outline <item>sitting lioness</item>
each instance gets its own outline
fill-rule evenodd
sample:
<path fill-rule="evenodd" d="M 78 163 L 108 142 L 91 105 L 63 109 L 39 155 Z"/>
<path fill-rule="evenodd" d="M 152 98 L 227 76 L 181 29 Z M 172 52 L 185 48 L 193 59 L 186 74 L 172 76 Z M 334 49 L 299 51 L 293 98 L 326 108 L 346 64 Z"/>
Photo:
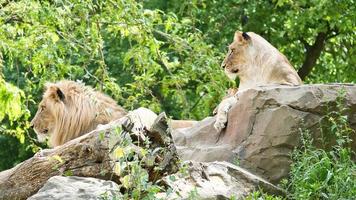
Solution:
<path fill-rule="evenodd" d="M 246 32 L 235 31 L 234 40 L 229 46 L 229 50 L 221 66 L 224 70 L 226 75 L 233 80 L 238 76 L 240 80 L 238 91 L 242 91 L 247 89 L 265 85 L 275 84 L 292 85 L 301 85 L 302 81 L 295 70 L 291 65 L 287 58 L 267 41 L 259 35 L 252 32 L 244 33 Z M 214 126 L 217 131 L 220 131 L 224 128 L 227 121 L 227 115 L 229 110 L 237 101 L 237 93 L 235 96 L 223 100 L 218 107 L 217 118 Z"/>

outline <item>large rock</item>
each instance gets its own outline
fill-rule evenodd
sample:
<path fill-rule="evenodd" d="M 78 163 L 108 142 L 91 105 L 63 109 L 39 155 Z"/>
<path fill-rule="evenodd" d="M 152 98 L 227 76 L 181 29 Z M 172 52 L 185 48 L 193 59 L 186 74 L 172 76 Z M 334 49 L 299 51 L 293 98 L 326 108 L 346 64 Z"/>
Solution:
<path fill-rule="evenodd" d="M 171 192 L 158 193 L 156 197 L 160 199 L 207 199 L 211 200 L 216 199 L 230 199 L 233 197 L 236 199 L 242 199 L 254 191 L 260 189 L 271 194 L 282 195 L 286 195 L 285 191 L 277 187 L 265 180 L 253 174 L 242 168 L 227 162 L 211 162 L 207 163 L 201 162 L 188 161 L 184 163 L 185 168 L 179 172 L 165 177 L 161 181 L 171 188 Z M 74 199 L 78 200 L 97 199 L 121 199 L 124 197 L 120 192 L 120 186 L 112 181 L 108 181 L 95 178 L 71 176 L 67 177 L 61 176 L 55 176 L 50 178 L 36 194 L 28 198 L 28 200 L 70 200 Z"/>
<path fill-rule="evenodd" d="M 112 181 L 107 181 L 99 179 L 86 177 L 79 177 L 73 176 L 67 177 L 59 176 L 55 176 L 50 178 L 40 190 L 34 195 L 28 198 L 28 200 L 74 200 L 72 199 L 81 200 L 85 200 L 114 199 L 118 199 L 121 195 L 119 188 L 119 185 Z"/>
<path fill-rule="evenodd" d="M 242 199 L 255 190 L 262 189 L 270 194 L 285 195 L 284 191 L 278 188 L 267 181 L 259 177 L 252 174 L 246 170 L 235 165 L 225 162 L 213 162 L 207 163 L 188 161 L 186 170 L 176 174 L 168 176 L 163 179 L 165 183 L 172 188 L 173 192 L 169 194 L 165 193 L 159 194 L 158 197 L 165 199 L 210 199 L 208 200 L 217 199 L 232 199 L 233 197 L 236 199 Z"/>
<path fill-rule="evenodd" d="M 191 128 L 181 129 L 174 131 L 173 136 L 179 153 L 184 160 L 206 161 L 220 161 L 239 162 L 241 166 L 254 172 L 274 183 L 287 176 L 290 168 L 291 161 L 290 154 L 299 143 L 300 139 L 300 128 L 304 130 L 309 129 L 312 135 L 315 139 L 317 145 L 322 146 L 318 142 L 321 136 L 318 128 L 321 117 L 331 110 L 337 110 L 336 103 L 341 91 L 345 91 L 345 106 L 348 108 L 347 115 L 352 128 L 356 129 L 356 85 L 348 84 L 331 84 L 327 85 L 305 85 L 293 87 L 287 86 L 267 86 L 243 91 L 238 93 L 238 102 L 229 112 L 227 128 L 220 133 L 216 132 L 213 126 L 215 119 L 212 117 L 207 118 L 198 123 Z M 353 150 L 356 150 L 356 136 L 354 133 L 353 138 Z M 326 138 L 332 143 L 333 139 L 331 135 L 331 138 Z"/>

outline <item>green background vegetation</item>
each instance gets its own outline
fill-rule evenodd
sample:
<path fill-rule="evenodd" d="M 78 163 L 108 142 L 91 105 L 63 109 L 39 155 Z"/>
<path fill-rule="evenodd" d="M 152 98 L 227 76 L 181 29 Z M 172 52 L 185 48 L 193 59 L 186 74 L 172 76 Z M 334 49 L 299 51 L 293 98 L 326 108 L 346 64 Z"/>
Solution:
<path fill-rule="evenodd" d="M 101 1 L 97 0 L 54 0 L 50 1 L 24 0 L 14 1 L 0 0 L 0 171 L 9 168 L 31 156 L 39 147 L 34 139 L 34 132 L 29 127 L 29 123 L 37 108 L 45 82 L 67 79 L 82 81 L 110 95 L 128 110 L 143 106 L 158 112 L 164 111 L 170 116 L 176 119 L 201 119 L 209 115 L 224 94 L 226 89 L 237 84 L 227 80 L 219 66 L 236 30 L 253 31 L 263 36 L 288 57 L 306 83 L 356 82 L 356 54 L 355 50 L 356 16 L 355 2 L 351 0 L 336 1 L 330 0 L 270 0 L 239 1 L 219 0 L 105 0 Z"/>

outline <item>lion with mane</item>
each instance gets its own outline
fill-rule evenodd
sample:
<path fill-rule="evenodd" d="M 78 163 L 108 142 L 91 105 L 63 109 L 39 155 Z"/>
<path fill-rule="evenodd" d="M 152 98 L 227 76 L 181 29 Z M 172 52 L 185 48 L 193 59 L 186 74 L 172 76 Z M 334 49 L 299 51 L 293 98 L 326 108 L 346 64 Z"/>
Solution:
<path fill-rule="evenodd" d="M 238 75 L 240 82 L 238 90 L 240 91 L 261 86 L 275 84 L 289 85 L 294 86 L 303 84 L 297 73 L 286 57 L 267 41 L 262 37 L 252 32 L 244 33 L 246 32 L 236 31 L 234 35 L 234 40 L 229 46 L 229 50 L 224 60 L 221 65 L 228 77 L 234 81 Z M 219 132 L 224 128 L 227 121 L 227 114 L 229 110 L 237 101 L 237 95 L 239 92 L 234 96 L 223 100 L 218 107 L 217 115 L 217 119 L 214 126 Z"/>
<path fill-rule="evenodd" d="M 31 125 L 37 134 L 38 140 L 42 142 L 49 137 L 49 146 L 54 147 L 61 145 L 68 141 L 87 133 L 96 128 L 100 124 L 106 124 L 116 119 L 118 119 L 126 115 L 126 111 L 121 107 L 112 99 L 104 94 L 96 91 L 92 88 L 81 83 L 65 80 L 54 83 L 50 83 L 46 84 L 46 90 L 44 93 L 43 98 L 38 107 L 38 110 L 35 116 L 31 122 Z"/>

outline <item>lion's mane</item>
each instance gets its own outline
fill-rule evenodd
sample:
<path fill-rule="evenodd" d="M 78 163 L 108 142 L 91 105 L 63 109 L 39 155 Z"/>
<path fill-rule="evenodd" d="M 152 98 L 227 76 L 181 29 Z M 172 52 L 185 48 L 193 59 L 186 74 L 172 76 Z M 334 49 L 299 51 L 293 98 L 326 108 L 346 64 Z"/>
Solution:
<path fill-rule="evenodd" d="M 43 130 L 49 134 L 49 145 L 54 147 L 61 145 L 70 140 L 80 136 L 96 128 L 100 124 L 105 124 L 113 120 L 123 117 L 126 113 L 124 109 L 117 105 L 115 101 L 106 95 L 96 91 L 90 87 L 78 82 L 65 80 L 55 83 L 50 83 L 46 85 L 47 89 L 44 93 L 43 98 L 39 106 L 39 109 L 31 123 L 34 127 L 37 134 L 43 134 Z"/>

